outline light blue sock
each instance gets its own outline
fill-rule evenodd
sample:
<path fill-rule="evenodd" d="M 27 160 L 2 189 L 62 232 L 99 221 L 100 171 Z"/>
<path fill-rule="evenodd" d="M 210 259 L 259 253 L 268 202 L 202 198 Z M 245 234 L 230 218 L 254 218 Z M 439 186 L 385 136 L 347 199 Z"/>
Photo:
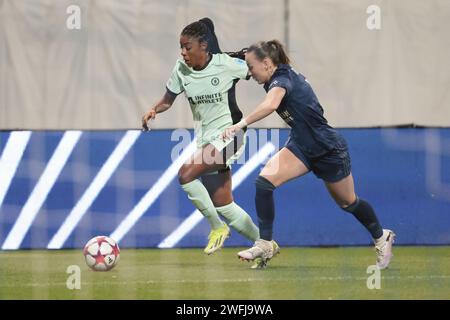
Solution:
<path fill-rule="evenodd" d="M 239 206 L 234 202 L 229 204 L 221 207 L 216 207 L 217 212 L 221 215 L 230 226 L 241 234 L 248 239 L 252 241 L 256 241 L 259 237 L 259 230 L 257 226 L 253 222 L 251 218 L 246 211 L 245 211 Z"/>
<path fill-rule="evenodd" d="M 210 225 L 213 230 L 217 229 L 223 226 L 223 223 L 220 218 L 205 186 L 197 179 L 193 181 L 182 185 L 181 186 L 188 195 L 188 197 L 194 205 L 207 219 Z"/>

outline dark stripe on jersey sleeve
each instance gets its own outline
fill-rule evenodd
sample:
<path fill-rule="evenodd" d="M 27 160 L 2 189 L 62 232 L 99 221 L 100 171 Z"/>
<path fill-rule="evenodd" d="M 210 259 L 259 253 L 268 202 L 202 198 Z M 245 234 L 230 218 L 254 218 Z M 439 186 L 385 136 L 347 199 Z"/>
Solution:
<path fill-rule="evenodd" d="M 237 104 L 236 100 L 235 89 L 236 84 L 239 80 L 240 79 L 235 79 L 232 86 L 228 91 L 228 103 L 232 118 L 233 124 L 237 123 L 242 119 L 243 115 Z"/>
<path fill-rule="evenodd" d="M 170 90 L 166 87 L 166 93 L 171 96 L 174 97 L 178 96 L 181 92 L 179 93 L 175 93 Z"/>

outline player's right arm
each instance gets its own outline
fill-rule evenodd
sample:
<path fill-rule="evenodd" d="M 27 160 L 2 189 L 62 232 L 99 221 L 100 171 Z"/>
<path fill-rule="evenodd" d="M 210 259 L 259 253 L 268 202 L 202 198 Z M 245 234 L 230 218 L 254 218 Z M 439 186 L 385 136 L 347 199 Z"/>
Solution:
<path fill-rule="evenodd" d="M 142 126 L 144 131 L 148 131 L 148 121 L 151 119 L 155 119 L 157 113 L 163 112 L 169 109 L 172 105 L 178 95 L 184 91 L 184 87 L 182 86 L 182 82 L 179 75 L 178 71 L 180 67 L 180 61 L 178 60 L 173 69 L 170 77 L 166 85 L 166 91 L 163 97 L 143 116 L 142 121 Z"/>
<path fill-rule="evenodd" d="M 155 119 L 157 113 L 161 113 L 167 110 L 171 107 L 177 96 L 168 90 L 167 90 L 163 97 L 154 105 L 150 108 L 150 109 L 142 118 L 142 127 L 144 131 L 149 131 L 148 122 L 151 119 Z"/>

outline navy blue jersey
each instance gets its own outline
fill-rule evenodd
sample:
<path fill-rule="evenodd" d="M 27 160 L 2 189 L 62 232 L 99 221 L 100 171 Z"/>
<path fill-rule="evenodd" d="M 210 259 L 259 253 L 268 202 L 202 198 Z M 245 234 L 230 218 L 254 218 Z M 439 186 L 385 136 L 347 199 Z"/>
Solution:
<path fill-rule="evenodd" d="M 333 128 L 329 126 L 327 121 L 323 115 L 324 111 L 310 85 L 304 76 L 299 73 L 296 73 L 290 65 L 280 64 L 268 82 L 263 85 L 266 92 L 275 87 L 285 88 L 286 92 L 277 110 L 277 112 L 280 116 L 291 128 L 290 136 L 307 156 L 312 158 L 320 156 L 328 152 L 333 149 L 346 147 L 346 143 L 342 136 Z"/>

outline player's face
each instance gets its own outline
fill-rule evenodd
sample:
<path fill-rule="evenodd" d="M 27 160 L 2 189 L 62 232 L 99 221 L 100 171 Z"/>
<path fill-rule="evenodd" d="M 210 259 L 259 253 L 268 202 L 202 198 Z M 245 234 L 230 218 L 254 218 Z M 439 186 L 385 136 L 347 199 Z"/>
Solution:
<path fill-rule="evenodd" d="M 267 58 L 261 61 L 257 57 L 254 53 L 255 52 L 250 52 L 245 54 L 245 59 L 249 69 L 249 71 L 253 79 L 259 83 L 257 84 L 263 84 L 270 80 L 270 75 L 268 71 L 268 63 Z"/>
<path fill-rule="evenodd" d="M 181 54 L 183 58 L 185 63 L 190 67 L 195 69 L 198 68 L 202 68 L 207 60 L 207 54 L 206 49 L 207 45 L 205 43 L 201 43 L 198 39 L 182 35 L 180 38 L 180 42 Z"/>

